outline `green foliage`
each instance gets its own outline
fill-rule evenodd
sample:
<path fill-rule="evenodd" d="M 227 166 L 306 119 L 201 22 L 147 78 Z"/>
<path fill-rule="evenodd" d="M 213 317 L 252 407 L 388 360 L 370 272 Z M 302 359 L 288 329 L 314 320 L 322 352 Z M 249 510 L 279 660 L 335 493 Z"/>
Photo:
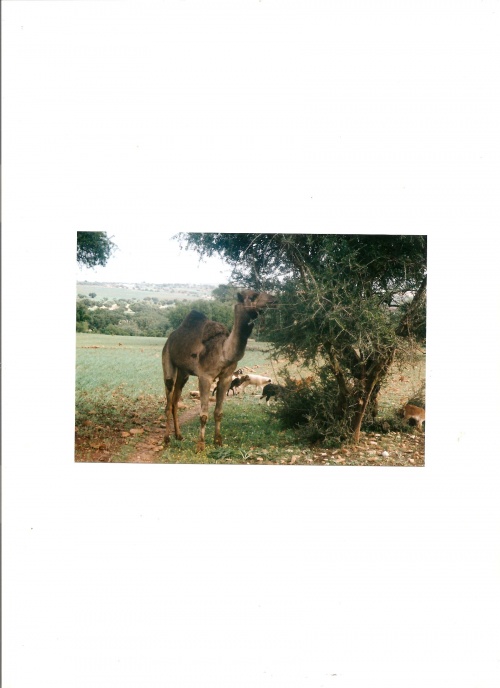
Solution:
<path fill-rule="evenodd" d="M 328 365 L 324 366 L 308 385 L 292 379 L 287 375 L 285 379 L 285 391 L 272 411 L 283 428 L 294 428 L 301 439 L 311 442 L 321 441 L 327 446 L 337 446 L 347 439 L 350 433 L 344 417 L 339 411 L 339 406 L 341 399 L 337 382 Z"/>
<path fill-rule="evenodd" d="M 96 265 L 105 266 L 108 260 L 116 246 L 107 235 L 106 232 L 77 232 L 77 261 L 81 266 L 90 267 L 95 267 Z"/>
<path fill-rule="evenodd" d="M 228 284 L 220 284 L 219 286 L 212 290 L 212 295 L 217 301 L 225 303 L 229 303 L 234 304 L 236 296 L 237 289 L 234 285 Z"/>
<path fill-rule="evenodd" d="M 201 311 L 208 317 L 224 324 L 229 330 L 232 326 L 234 315 L 233 304 L 201 299 L 194 301 L 181 303 L 169 308 L 161 308 L 158 299 L 151 298 L 133 302 L 129 310 L 127 302 L 121 299 L 113 303 L 106 300 L 95 302 L 88 298 L 78 298 L 76 305 L 76 313 L 77 331 L 119 335 L 165 337 L 174 329 L 179 326 L 188 313 L 193 309 Z"/>
<path fill-rule="evenodd" d="M 198 300 L 189 302 L 177 304 L 172 308 L 168 310 L 168 317 L 171 329 L 175 329 L 179 326 L 190 311 L 194 309 L 204 314 L 210 319 L 214 320 L 223 324 L 230 330 L 234 319 L 234 301 L 230 303 L 223 303 L 216 301 Z"/>

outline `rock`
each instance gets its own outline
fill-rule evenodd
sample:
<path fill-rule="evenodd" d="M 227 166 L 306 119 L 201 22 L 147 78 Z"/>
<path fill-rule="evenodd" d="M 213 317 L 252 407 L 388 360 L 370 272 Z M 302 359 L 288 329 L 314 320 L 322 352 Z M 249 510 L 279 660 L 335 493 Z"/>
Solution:
<path fill-rule="evenodd" d="M 388 452 L 384 450 L 381 454 L 382 457 L 386 458 L 390 455 L 389 454 Z"/>

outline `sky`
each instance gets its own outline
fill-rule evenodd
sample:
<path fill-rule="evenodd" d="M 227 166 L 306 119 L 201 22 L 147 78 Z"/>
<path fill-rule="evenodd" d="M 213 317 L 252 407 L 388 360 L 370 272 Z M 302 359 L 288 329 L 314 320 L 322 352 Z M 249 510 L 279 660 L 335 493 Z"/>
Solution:
<path fill-rule="evenodd" d="M 77 281 L 95 281 L 126 282 L 212 284 L 216 285 L 228 282 L 232 270 L 217 256 L 201 259 L 198 253 L 192 250 L 181 249 L 179 241 L 174 238 L 175 233 L 125 231 L 121 231 L 107 233 L 117 247 L 104 267 L 98 266 L 94 268 L 79 268 L 77 272 Z"/>

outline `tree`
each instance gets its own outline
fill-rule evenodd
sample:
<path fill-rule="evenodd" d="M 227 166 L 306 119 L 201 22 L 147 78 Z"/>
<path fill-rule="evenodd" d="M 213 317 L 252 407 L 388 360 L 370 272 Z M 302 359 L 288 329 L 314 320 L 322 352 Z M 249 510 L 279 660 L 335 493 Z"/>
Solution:
<path fill-rule="evenodd" d="M 415 343 L 425 330 L 426 264 L 426 237 L 397 235 L 199 234 L 179 234 L 180 240 L 203 255 L 220 254 L 233 268 L 233 279 L 248 286 L 279 292 L 281 305 L 275 313 L 273 327 L 265 326 L 277 356 L 286 356 L 291 360 L 301 360 L 317 369 L 327 403 L 323 404 L 333 426 L 342 429 L 357 443 L 365 414 L 370 405 L 375 405 L 378 391 L 395 357 Z M 270 312 L 265 320 L 273 318 Z"/>
<path fill-rule="evenodd" d="M 233 285 L 229 284 L 220 284 L 219 286 L 213 289 L 211 293 L 213 297 L 217 300 L 221 302 L 229 302 L 234 305 L 235 296 L 237 291 Z"/>
<path fill-rule="evenodd" d="M 105 232 L 77 232 L 77 261 L 80 266 L 91 267 L 95 267 L 96 265 L 105 266 L 108 260 L 116 246 L 107 235 Z"/>

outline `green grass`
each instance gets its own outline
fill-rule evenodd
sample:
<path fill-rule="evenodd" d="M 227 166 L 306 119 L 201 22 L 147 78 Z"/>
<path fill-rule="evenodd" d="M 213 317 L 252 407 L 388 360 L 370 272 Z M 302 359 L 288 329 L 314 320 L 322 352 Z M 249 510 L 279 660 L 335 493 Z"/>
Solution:
<path fill-rule="evenodd" d="M 77 378 L 77 391 L 92 391 L 111 392 L 119 388 L 132 398 L 145 394 L 163 394 L 161 367 L 161 353 L 165 340 L 160 338 L 117 336 L 78 333 L 77 339 L 76 379 Z"/>
<path fill-rule="evenodd" d="M 265 403 L 259 401 L 259 396 L 247 394 L 245 398 L 228 398 L 224 405 L 224 415 L 222 423 L 223 447 L 213 446 L 214 423 L 213 418 L 213 404 L 210 405 L 210 414 L 206 429 L 206 451 L 196 454 L 196 447 L 199 431 L 198 415 L 182 427 L 183 441 L 179 442 L 172 438 L 169 448 L 158 457 L 159 462 L 166 463 L 238 463 L 255 462 L 262 458 L 262 463 L 278 463 L 285 453 L 308 452 L 306 445 L 298 443 L 293 431 L 280 429 Z"/>

